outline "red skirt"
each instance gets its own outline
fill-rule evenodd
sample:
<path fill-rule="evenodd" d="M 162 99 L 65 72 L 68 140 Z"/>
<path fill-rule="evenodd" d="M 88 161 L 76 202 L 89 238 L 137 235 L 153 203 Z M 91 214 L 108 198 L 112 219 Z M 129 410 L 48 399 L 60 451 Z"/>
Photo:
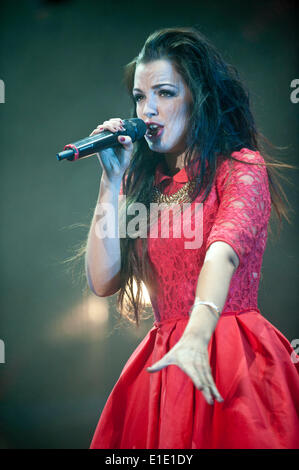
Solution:
<path fill-rule="evenodd" d="M 208 347 L 211 370 L 217 388 L 224 399 L 222 403 L 216 401 L 210 406 L 188 376 L 177 365 L 171 365 L 157 372 L 149 373 L 146 368 L 158 361 L 176 344 L 182 335 L 188 321 L 186 317 L 156 323 L 141 342 L 127 362 L 105 405 L 89 449 L 294 449 L 299 447 L 299 361 L 289 342 L 280 331 L 262 316 L 258 310 L 223 313 L 219 320 Z"/>

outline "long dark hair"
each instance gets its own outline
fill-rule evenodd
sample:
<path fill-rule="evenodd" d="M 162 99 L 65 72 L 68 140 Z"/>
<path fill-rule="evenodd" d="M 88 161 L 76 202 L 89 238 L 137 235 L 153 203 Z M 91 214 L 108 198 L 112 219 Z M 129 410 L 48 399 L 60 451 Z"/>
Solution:
<path fill-rule="evenodd" d="M 281 196 L 288 200 L 278 180 L 280 176 L 275 168 L 293 168 L 292 166 L 279 162 L 268 155 L 261 144 L 262 139 L 273 146 L 257 129 L 250 107 L 249 93 L 241 82 L 239 74 L 235 67 L 225 62 L 212 44 L 196 28 L 165 28 L 155 32 L 148 37 L 139 55 L 125 67 L 125 83 L 133 101 L 132 117 L 136 117 L 136 109 L 132 93 L 135 71 L 138 64 L 163 59 L 170 61 L 190 89 L 193 99 L 193 106 L 189 124 L 188 147 L 185 157 L 184 164 L 189 179 L 196 179 L 196 186 L 191 196 L 193 200 L 203 191 L 201 202 L 205 201 L 209 194 L 215 177 L 218 156 L 239 161 L 230 154 L 243 148 L 260 151 L 263 155 L 267 169 L 271 199 L 280 223 L 283 216 L 289 221 L 286 207 Z M 147 286 L 148 290 L 155 289 L 154 278 L 147 252 L 147 238 L 142 238 L 142 257 L 137 256 L 136 240 L 128 237 L 120 239 L 121 251 L 121 285 L 118 297 L 118 310 L 128 317 L 133 317 L 138 325 L 140 312 L 144 310 L 142 291 L 142 282 Z M 162 157 L 149 149 L 144 139 L 143 140 L 136 143 L 131 162 L 123 177 L 123 191 L 127 198 L 127 206 L 133 202 L 141 201 L 148 205 L 150 201 L 151 191 L 156 167 Z M 197 179 L 189 165 L 191 159 L 199 159 L 201 179 Z M 134 294 L 134 283 L 137 290 Z"/>
<path fill-rule="evenodd" d="M 206 37 L 195 28 L 177 27 L 160 29 L 149 36 L 138 56 L 125 67 L 124 79 L 128 91 L 133 100 L 132 117 L 136 117 L 136 107 L 132 93 L 135 71 L 138 64 L 164 59 L 170 61 L 191 91 L 193 102 L 189 125 L 188 145 L 184 160 L 184 165 L 189 179 L 196 179 L 196 185 L 191 196 L 193 200 L 201 193 L 201 202 L 205 201 L 209 194 L 214 180 L 219 156 L 238 161 L 231 154 L 244 148 L 260 151 L 265 161 L 268 175 L 271 201 L 279 221 L 279 231 L 283 217 L 290 223 L 288 215 L 287 197 L 278 179 L 283 178 L 288 181 L 278 170 L 295 167 L 281 162 L 268 155 L 262 142 L 278 149 L 258 131 L 250 107 L 249 92 L 241 81 L 239 74 L 235 67 L 225 62 L 219 53 Z M 148 288 L 149 294 L 155 287 L 155 278 L 147 252 L 147 237 L 141 238 L 142 254 L 138 256 L 136 238 L 120 238 L 121 256 L 121 280 L 117 306 L 120 314 L 139 325 L 141 313 L 145 313 L 145 304 L 143 294 L 143 283 Z M 162 156 L 150 150 L 145 139 L 134 143 L 134 150 L 130 164 L 122 178 L 123 192 L 127 198 L 126 207 L 133 202 L 142 202 L 149 206 L 156 167 Z M 199 160 L 201 177 L 197 178 L 189 164 L 191 160 Z M 127 216 L 128 223 L 131 218 Z"/>

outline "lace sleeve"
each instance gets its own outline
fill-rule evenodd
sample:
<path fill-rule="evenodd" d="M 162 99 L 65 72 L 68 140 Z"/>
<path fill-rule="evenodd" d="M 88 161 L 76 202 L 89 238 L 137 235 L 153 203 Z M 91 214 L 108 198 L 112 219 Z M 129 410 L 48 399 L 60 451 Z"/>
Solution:
<path fill-rule="evenodd" d="M 229 244 L 234 250 L 238 256 L 240 264 L 242 266 L 246 257 L 255 245 L 257 238 L 263 229 L 266 231 L 271 209 L 271 202 L 268 184 L 268 177 L 266 167 L 258 164 L 265 164 L 264 160 L 258 151 L 254 151 L 246 149 L 242 149 L 241 151 L 235 152 L 231 155 L 240 160 L 257 164 L 252 165 L 227 159 L 222 162 L 217 169 L 216 180 L 216 187 L 220 202 L 215 221 L 208 237 L 206 249 L 215 241 L 223 241 Z"/>

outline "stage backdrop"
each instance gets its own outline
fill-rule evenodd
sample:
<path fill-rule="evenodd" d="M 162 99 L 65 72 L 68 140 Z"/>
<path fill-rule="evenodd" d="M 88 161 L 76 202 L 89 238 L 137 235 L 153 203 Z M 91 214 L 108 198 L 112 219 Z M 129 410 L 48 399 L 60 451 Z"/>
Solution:
<path fill-rule="evenodd" d="M 286 162 L 298 164 L 298 104 L 291 100 L 291 82 L 298 77 L 295 1 L 169 1 L 131 2 L 117 1 L 26 1 L 2 0 L 1 5 L 0 45 L 1 193 L 1 347 L 6 356 L 0 364 L 0 382 L 1 448 L 88 448 L 102 408 L 128 357 L 151 327 L 152 317 L 144 322 L 139 330 L 125 325 L 117 329 L 116 295 L 109 298 L 100 298 L 85 292 L 84 266 L 82 258 L 77 264 L 63 264 L 86 239 L 98 193 L 101 168 L 96 156 L 75 163 L 56 161 L 56 154 L 65 144 L 86 136 L 100 123 L 112 117 L 129 117 L 130 102 L 122 82 L 123 66 L 137 54 L 149 33 L 161 27 L 197 25 L 219 49 L 227 61 L 235 65 L 251 92 L 253 107 L 259 128 L 274 144 L 288 148 L 282 152 L 272 154 Z M 285 224 L 280 238 L 269 238 L 263 264 L 259 303 L 263 314 L 291 341 L 299 337 L 298 310 L 298 218 L 292 214 L 292 225 Z M 290 171 L 285 173 L 294 183 L 284 188 L 292 205 L 296 209 L 298 172 Z"/>

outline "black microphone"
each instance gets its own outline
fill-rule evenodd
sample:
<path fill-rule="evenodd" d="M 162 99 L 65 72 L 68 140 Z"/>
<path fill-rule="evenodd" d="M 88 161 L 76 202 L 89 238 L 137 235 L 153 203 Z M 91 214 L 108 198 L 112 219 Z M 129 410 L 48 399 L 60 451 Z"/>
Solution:
<path fill-rule="evenodd" d="M 102 150 L 120 145 L 121 145 L 118 140 L 118 136 L 121 135 L 130 136 L 133 142 L 142 138 L 146 134 L 147 127 L 144 121 L 138 118 L 124 119 L 122 125 L 125 130 L 116 132 L 114 133 L 110 131 L 104 131 L 96 135 L 85 138 L 73 143 L 65 145 L 64 150 L 56 155 L 59 161 L 66 159 L 70 161 L 88 157 Z"/>

